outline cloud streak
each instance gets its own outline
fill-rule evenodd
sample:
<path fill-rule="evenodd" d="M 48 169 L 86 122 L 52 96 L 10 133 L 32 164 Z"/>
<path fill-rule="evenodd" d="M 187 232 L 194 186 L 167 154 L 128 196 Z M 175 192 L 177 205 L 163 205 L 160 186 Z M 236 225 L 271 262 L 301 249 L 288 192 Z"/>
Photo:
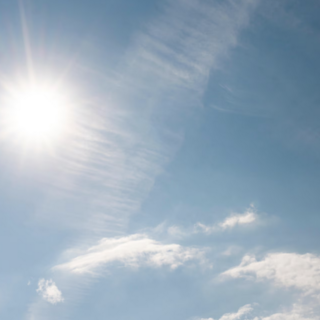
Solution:
<path fill-rule="evenodd" d="M 214 232 L 220 231 L 224 231 L 226 230 L 235 228 L 237 226 L 242 226 L 252 224 L 258 220 L 258 216 L 255 211 L 253 206 L 251 206 L 242 214 L 233 214 L 228 217 L 223 221 L 214 225 L 210 226 L 201 223 L 197 223 L 195 226 L 195 232 L 203 232 L 207 234 L 210 234 Z"/>
<path fill-rule="evenodd" d="M 150 191 L 156 178 L 170 160 L 181 143 L 183 135 L 183 129 L 180 123 L 182 118 L 187 116 L 190 109 L 199 105 L 212 69 L 218 66 L 229 50 L 236 46 L 238 33 L 248 24 L 250 15 L 257 2 L 253 0 L 229 0 L 222 3 L 211 3 L 199 0 L 176 0 L 165 2 L 162 13 L 140 33 L 136 35 L 115 77 L 105 85 L 99 82 L 93 90 L 102 89 L 95 98 L 87 99 L 83 96 L 84 107 L 79 109 L 76 134 L 66 146 L 61 161 L 62 173 L 55 178 L 58 192 L 53 201 L 48 200 L 45 209 L 53 214 L 40 215 L 64 221 L 64 225 L 101 235 L 107 232 L 119 232 L 132 213 L 138 211 L 142 202 Z M 67 213 L 61 207 L 76 207 L 77 214 Z M 80 205 L 75 206 L 75 198 Z M 102 66 L 97 66 L 100 73 Z M 98 80 L 91 79 L 93 84 Z M 58 199 L 62 199 L 60 207 Z"/>
<path fill-rule="evenodd" d="M 162 223 L 151 231 L 160 234 L 166 234 L 172 237 L 177 238 L 183 238 L 191 236 L 196 234 L 203 233 L 209 235 L 218 232 L 222 232 L 233 229 L 237 227 L 243 227 L 257 223 L 260 219 L 260 217 L 257 213 L 253 205 L 252 205 L 242 214 L 236 214 L 234 213 L 227 217 L 221 222 L 218 222 L 212 225 L 207 225 L 199 222 L 192 226 L 193 227 L 185 228 L 175 225 L 167 226 L 167 222 Z"/>
<path fill-rule="evenodd" d="M 174 269 L 190 260 L 203 258 L 203 251 L 195 248 L 186 248 L 176 244 L 163 244 L 148 237 L 142 234 L 137 234 L 119 238 L 107 238 L 100 240 L 98 244 L 90 248 L 81 254 L 67 262 L 54 267 L 55 270 L 60 270 L 69 271 L 73 273 L 80 274 L 93 273 L 110 264 L 117 262 L 129 268 L 136 268 L 144 266 L 158 268 L 164 266 L 168 266 L 172 269 Z"/>

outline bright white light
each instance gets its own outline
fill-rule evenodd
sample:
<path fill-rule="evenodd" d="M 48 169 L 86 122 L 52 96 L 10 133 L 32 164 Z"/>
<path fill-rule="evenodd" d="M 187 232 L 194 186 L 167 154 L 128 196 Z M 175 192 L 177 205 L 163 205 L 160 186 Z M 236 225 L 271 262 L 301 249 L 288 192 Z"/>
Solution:
<path fill-rule="evenodd" d="M 61 134 L 65 128 L 67 117 L 67 105 L 63 95 L 58 93 L 56 89 L 41 85 L 33 85 L 17 90 L 11 91 L 6 102 L 6 111 L 4 117 L 6 130 L 17 137 L 30 142 L 50 142 Z"/>

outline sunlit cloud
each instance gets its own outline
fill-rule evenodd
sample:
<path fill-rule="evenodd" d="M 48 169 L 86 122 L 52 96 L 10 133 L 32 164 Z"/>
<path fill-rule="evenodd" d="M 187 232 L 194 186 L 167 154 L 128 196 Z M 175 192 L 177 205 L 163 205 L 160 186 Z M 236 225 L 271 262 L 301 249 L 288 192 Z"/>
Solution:
<path fill-rule="evenodd" d="M 258 217 L 258 216 L 253 205 L 252 205 L 242 214 L 232 214 L 229 216 L 223 221 L 219 223 L 209 226 L 201 223 L 197 223 L 195 226 L 195 232 L 203 232 L 207 234 L 214 233 L 212 232 L 222 231 L 235 228 L 237 226 L 243 226 L 247 225 L 252 224 L 257 221 Z"/>
<path fill-rule="evenodd" d="M 297 304 L 294 304 L 292 308 L 289 310 L 280 311 L 280 312 L 272 314 L 268 316 L 263 316 L 257 317 L 253 320 L 318 320 L 319 318 L 314 312 L 313 314 L 312 308 L 310 311 L 310 307 L 305 306 Z"/>
<path fill-rule="evenodd" d="M 238 320 L 243 319 L 243 317 L 250 313 L 253 309 L 251 305 L 249 304 L 247 304 L 240 308 L 239 309 L 237 312 L 233 313 L 227 313 L 218 319 L 220 320 Z M 199 320 L 215 320 L 212 318 L 199 318 Z"/>
<path fill-rule="evenodd" d="M 280 253 L 270 253 L 260 260 L 257 260 L 255 256 L 251 255 L 244 256 L 240 265 L 226 271 L 221 274 L 221 279 L 234 278 L 242 278 L 250 281 L 263 282 L 269 282 L 275 286 L 290 289 L 296 289 L 294 298 L 294 302 L 291 307 L 286 308 L 282 307 L 279 311 L 268 316 L 257 315 L 253 320 L 317 320 L 319 311 L 320 273 L 320 258 L 314 254 Z"/>
<path fill-rule="evenodd" d="M 137 234 L 120 238 L 107 238 L 100 240 L 98 244 L 91 247 L 68 262 L 56 266 L 53 270 L 62 270 L 80 274 L 88 273 L 92 273 L 114 262 L 118 262 L 129 268 L 136 268 L 146 266 L 157 268 L 164 266 L 168 266 L 172 269 L 174 269 L 190 260 L 203 258 L 203 251 L 195 248 L 186 248 L 176 244 L 163 244 L 148 237 L 142 234 Z"/>
<path fill-rule="evenodd" d="M 277 285 L 282 287 L 299 289 L 305 294 L 312 294 L 320 291 L 320 258 L 314 254 L 280 253 L 269 253 L 264 259 L 259 261 L 253 256 L 247 255 L 243 257 L 241 264 L 222 273 L 222 276 L 234 278 L 245 278 L 259 281 L 266 280 L 271 281 Z"/>
<path fill-rule="evenodd" d="M 202 233 L 209 235 L 213 233 L 224 232 L 228 230 L 231 230 L 237 227 L 244 227 L 252 225 L 256 223 L 261 220 L 261 216 L 257 213 L 255 208 L 252 204 L 250 206 L 243 214 L 233 213 L 220 222 L 217 222 L 211 225 L 207 225 L 199 222 L 192 226 L 188 227 L 183 227 L 178 225 L 174 225 L 168 226 L 168 222 L 166 220 L 154 228 L 151 229 L 153 233 L 160 235 L 166 235 L 173 238 L 183 238 Z"/>
<path fill-rule="evenodd" d="M 234 226 L 241 225 L 250 224 L 254 222 L 257 218 L 256 214 L 254 212 L 250 211 L 248 212 L 244 213 L 246 214 L 233 215 L 227 218 L 221 223 L 219 225 L 222 229 L 226 229 L 236 227 Z"/>
<path fill-rule="evenodd" d="M 61 292 L 56 285 L 50 278 L 50 280 L 40 279 L 38 283 L 38 287 L 37 291 L 42 297 L 45 300 L 52 304 L 54 304 L 65 301 L 64 300 L 64 299 Z"/>
<path fill-rule="evenodd" d="M 249 304 L 247 304 L 239 309 L 236 313 L 228 313 L 223 315 L 219 320 L 233 320 L 242 319 L 242 318 L 253 310 L 252 306 Z"/>
<path fill-rule="evenodd" d="M 238 309 L 240 310 L 234 313 L 227 313 L 218 319 L 221 320 L 239 320 L 243 319 L 262 320 L 315 320 L 320 319 L 315 315 L 310 307 L 299 304 L 295 304 L 290 308 L 281 311 L 267 316 L 262 316 L 258 314 L 252 315 L 248 319 L 248 315 L 252 313 L 255 310 L 251 304 L 248 304 Z M 212 318 L 202 318 L 199 320 L 215 320 Z"/>

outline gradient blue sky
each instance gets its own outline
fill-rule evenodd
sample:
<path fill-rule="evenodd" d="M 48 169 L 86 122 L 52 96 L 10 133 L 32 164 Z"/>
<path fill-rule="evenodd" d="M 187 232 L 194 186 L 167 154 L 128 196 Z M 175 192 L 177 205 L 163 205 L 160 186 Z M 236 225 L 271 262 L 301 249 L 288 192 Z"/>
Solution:
<path fill-rule="evenodd" d="M 45 146 L 26 145 L 0 128 L 0 319 L 50 320 L 119 319 L 134 320 L 319 320 L 320 278 L 320 196 L 320 108 L 320 60 L 320 4 L 314 0 L 135 0 L 68 0 L 0 0 L 0 109 L 4 108 L 5 87 L 30 81 L 31 73 L 40 83 L 49 79 L 58 83 L 69 98 L 72 119 L 65 135 Z"/>

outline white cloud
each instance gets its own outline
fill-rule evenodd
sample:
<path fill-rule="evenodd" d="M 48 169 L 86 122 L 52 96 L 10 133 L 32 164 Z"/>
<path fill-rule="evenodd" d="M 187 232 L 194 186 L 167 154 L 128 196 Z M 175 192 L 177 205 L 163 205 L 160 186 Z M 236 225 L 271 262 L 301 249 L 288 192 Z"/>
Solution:
<path fill-rule="evenodd" d="M 251 224 L 257 221 L 258 217 L 258 216 L 255 211 L 255 209 L 253 205 L 252 205 L 242 214 L 233 214 L 228 217 L 223 221 L 217 224 L 210 226 L 201 223 L 197 223 L 195 226 L 195 232 L 197 232 L 201 231 L 208 234 L 221 230 L 225 231 L 223 230 L 231 229 L 237 226 L 242 225 L 246 225 Z"/>
<path fill-rule="evenodd" d="M 294 287 L 301 290 L 305 294 L 309 294 L 314 293 L 320 290 L 320 258 L 317 256 L 309 253 L 305 254 L 289 253 L 270 253 L 263 260 L 257 261 L 255 257 L 248 255 L 244 256 L 240 265 L 226 271 L 221 275 L 236 278 L 252 278 L 258 280 L 270 280 L 282 287 Z"/>
<path fill-rule="evenodd" d="M 223 229 L 225 229 L 232 228 L 238 225 L 241 225 L 253 223 L 257 218 L 256 214 L 252 211 L 247 211 L 247 212 L 243 214 L 233 215 L 227 218 L 221 223 L 218 225 Z"/>
<path fill-rule="evenodd" d="M 177 244 L 164 244 L 149 238 L 145 235 L 141 234 L 137 234 L 120 238 L 105 238 L 100 240 L 98 244 L 90 248 L 83 253 L 66 263 L 57 266 L 53 269 L 68 270 L 74 273 L 88 273 L 95 272 L 98 268 L 113 262 L 119 262 L 129 267 L 149 266 L 154 267 L 168 266 L 173 269 L 192 259 L 202 259 L 203 251 L 193 248 L 185 248 Z"/>
<path fill-rule="evenodd" d="M 246 305 L 240 308 L 239 309 L 236 313 L 227 313 L 222 316 L 219 320 L 236 320 L 240 319 L 244 316 L 251 312 L 253 309 L 251 305 L 249 304 Z M 199 320 L 215 320 L 212 318 L 202 318 Z"/>
<path fill-rule="evenodd" d="M 284 312 L 276 313 L 266 317 L 257 317 L 253 320 L 316 320 L 320 318 L 312 316 L 310 318 L 309 316 L 302 313 L 298 310 L 293 309 L 293 310 L 288 312 Z"/>
<path fill-rule="evenodd" d="M 38 287 L 37 292 L 40 293 L 44 300 L 45 300 L 53 304 L 55 304 L 64 300 L 61 292 L 56 285 L 50 278 L 50 280 L 40 279 L 38 283 Z"/>
<path fill-rule="evenodd" d="M 319 320 L 319 312 L 320 270 L 320 257 L 309 253 L 305 254 L 289 253 L 272 253 L 265 256 L 265 258 L 259 261 L 253 256 L 248 255 L 244 256 L 239 266 L 230 269 L 221 274 L 223 277 L 242 278 L 250 280 L 261 281 L 268 280 L 272 282 L 276 285 L 285 288 L 295 288 L 299 290 L 297 299 L 298 303 L 294 303 L 290 309 L 285 309 L 267 316 L 256 316 L 252 320 Z"/>
<path fill-rule="evenodd" d="M 305 305 L 298 304 L 294 304 L 290 310 L 284 310 L 280 312 L 278 312 L 268 316 L 258 316 L 253 319 L 254 320 L 317 320 L 320 318 L 316 316 L 315 315 L 315 314 L 312 307 Z"/>
<path fill-rule="evenodd" d="M 206 225 L 199 222 L 192 226 L 193 227 L 185 228 L 176 225 L 168 226 L 166 221 L 162 223 L 151 231 L 160 234 L 166 234 L 172 237 L 177 238 L 183 238 L 191 235 L 192 234 L 202 233 L 209 234 L 220 231 L 224 231 L 240 226 L 249 225 L 259 221 L 259 216 L 256 212 L 255 206 L 251 204 L 249 208 L 245 212 L 241 214 L 237 214 L 233 213 L 222 221 L 212 225 Z M 225 254 L 228 255 L 228 253 Z"/>
<path fill-rule="evenodd" d="M 319 317 L 314 315 L 313 309 L 303 305 L 298 304 L 294 304 L 291 309 L 292 310 L 287 310 L 267 316 L 258 316 L 252 317 L 249 319 L 256 320 L 319 320 Z M 239 309 L 237 313 L 227 313 L 222 316 L 219 320 L 231 320 L 248 319 L 247 317 L 243 318 L 254 310 L 251 305 L 247 304 Z M 212 318 L 202 318 L 199 320 L 215 320 Z"/>
<path fill-rule="evenodd" d="M 245 315 L 251 312 L 253 309 L 250 304 L 247 304 L 239 309 L 238 312 L 234 313 L 228 313 L 223 315 L 219 320 L 235 320 L 240 319 Z"/>

